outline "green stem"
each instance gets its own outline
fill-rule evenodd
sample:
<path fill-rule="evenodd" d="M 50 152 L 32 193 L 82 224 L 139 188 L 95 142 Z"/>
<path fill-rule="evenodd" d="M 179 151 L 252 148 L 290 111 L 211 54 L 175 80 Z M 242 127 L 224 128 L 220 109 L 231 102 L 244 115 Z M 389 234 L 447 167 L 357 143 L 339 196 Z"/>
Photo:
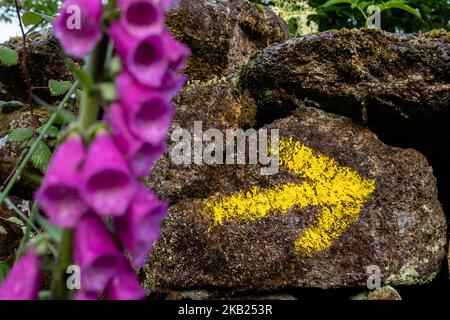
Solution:
<path fill-rule="evenodd" d="M 73 259 L 72 254 L 73 250 L 72 246 L 73 238 L 73 229 L 64 229 L 63 231 L 60 248 L 59 255 L 59 259 L 58 264 L 53 274 L 52 295 L 52 299 L 57 300 L 63 300 L 68 298 L 69 294 L 68 289 L 66 283 L 66 271 L 68 267 L 72 264 Z"/>
<path fill-rule="evenodd" d="M 17 252 L 16 256 L 15 263 L 17 263 L 24 252 L 26 244 L 29 239 L 31 233 L 32 223 L 34 226 L 34 222 L 37 211 L 38 210 L 37 203 L 34 203 L 33 208 L 32 206 L 31 212 L 29 217 L 29 221 L 27 224 Z"/>
<path fill-rule="evenodd" d="M 80 116 L 79 120 L 81 129 L 85 133 L 91 125 L 97 121 L 100 99 L 100 94 L 94 85 L 94 88 L 85 89 L 82 98 L 82 102 L 80 108 Z M 86 65 L 86 69 L 87 73 L 95 83 L 101 82 L 103 76 L 105 61 L 108 50 L 108 39 L 104 37 L 90 56 Z"/>

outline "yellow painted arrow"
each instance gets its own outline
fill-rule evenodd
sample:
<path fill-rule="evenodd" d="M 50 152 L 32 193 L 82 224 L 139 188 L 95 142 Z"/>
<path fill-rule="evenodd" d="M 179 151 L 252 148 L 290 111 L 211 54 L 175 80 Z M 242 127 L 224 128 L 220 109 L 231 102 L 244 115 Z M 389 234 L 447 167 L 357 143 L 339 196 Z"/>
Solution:
<path fill-rule="evenodd" d="M 332 158 L 319 153 L 297 141 L 291 139 L 281 138 L 279 148 L 279 159 L 280 165 L 289 171 L 306 179 L 306 181 L 300 184 L 290 183 L 278 185 L 270 189 L 254 187 L 249 190 L 237 192 L 229 196 L 222 196 L 210 198 L 204 202 L 203 210 L 212 221 L 211 226 L 221 226 L 226 222 L 262 219 L 271 214 L 284 214 L 290 210 L 316 206 L 321 208 L 312 225 L 306 229 L 299 235 L 294 244 L 294 253 L 311 255 L 327 248 L 348 229 L 351 224 L 357 220 L 364 205 L 375 190 L 375 180 L 364 179 L 359 174 L 349 167 L 341 166 Z"/>

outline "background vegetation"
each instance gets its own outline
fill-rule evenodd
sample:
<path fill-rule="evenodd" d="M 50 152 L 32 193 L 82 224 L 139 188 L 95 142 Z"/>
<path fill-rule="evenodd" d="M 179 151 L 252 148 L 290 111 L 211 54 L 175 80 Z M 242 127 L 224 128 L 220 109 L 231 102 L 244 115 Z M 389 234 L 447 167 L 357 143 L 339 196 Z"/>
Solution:
<path fill-rule="evenodd" d="M 24 12 L 26 11 L 30 11 L 45 15 L 52 16 L 56 14 L 63 0 L 20 0 L 19 2 L 22 7 Z M 14 4 L 14 0 L 0 0 L 0 22 L 12 22 L 12 19 L 16 19 L 16 13 Z"/>
<path fill-rule="evenodd" d="M 419 33 L 442 28 L 450 31 L 450 0 L 421 0 L 399 1 L 385 1 L 377 0 L 367 1 L 353 0 L 354 6 L 346 3 L 341 3 L 326 7 L 322 7 L 328 0 L 250 0 L 254 2 L 275 7 L 275 11 L 289 11 L 297 16 L 299 23 L 291 20 L 292 16 L 284 15 L 289 24 L 291 33 L 295 35 L 300 34 L 307 34 L 309 29 L 317 25 L 318 31 L 324 31 L 332 29 L 351 28 L 364 27 L 366 19 L 355 5 L 367 3 L 375 5 L 385 3 L 404 3 L 417 10 L 421 14 L 422 20 L 406 11 L 396 8 L 382 12 L 381 26 L 383 30 L 394 32 Z M 296 24 L 301 25 L 308 25 L 308 28 L 297 30 Z M 304 6 L 312 7 L 313 12 L 302 10 Z M 303 22 L 307 19 L 307 23 Z"/>

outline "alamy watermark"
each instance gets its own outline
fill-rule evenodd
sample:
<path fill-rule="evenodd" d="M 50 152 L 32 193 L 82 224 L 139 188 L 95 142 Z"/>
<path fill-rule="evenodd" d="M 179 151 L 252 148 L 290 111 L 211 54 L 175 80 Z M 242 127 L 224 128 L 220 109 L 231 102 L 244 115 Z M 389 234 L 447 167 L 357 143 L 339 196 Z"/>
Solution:
<path fill-rule="evenodd" d="M 279 144 L 279 129 L 271 129 L 269 135 L 267 129 L 249 129 L 244 131 L 243 129 L 227 129 L 224 133 L 217 129 L 209 129 L 203 132 L 203 126 L 201 121 L 195 121 L 193 133 L 187 129 L 179 128 L 175 129 L 171 135 L 171 139 L 175 144 L 170 151 L 171 160 L 178 165 L 202 164 L 213 165 L 219 165 L 224 164 L 228 165 L 235 164 L 242 165 L 247 164 L 254 165 L 258 164 L 262 166 L 260 170 L 261 175 L 273 175 L 279 172 L 279 156 L 278 152 Z"/>
<path fill-rule="evenodd" d="M 379 266 L 375 265 L 371 265 L 366 268 L 366 273 L 368 276 L 366 283 L 368 289 L 371 290 L 380 289 L 381 287 L 381 270 Z"/>
<path fill-rule="evenodd" d="M 82 12 L 81 8 L 77 5 L 69 5 L 66 10 L 66 12 L 68 16 L 66 20 L 66 25 L 68 30 L 81 30 L 81 24 Z"/>

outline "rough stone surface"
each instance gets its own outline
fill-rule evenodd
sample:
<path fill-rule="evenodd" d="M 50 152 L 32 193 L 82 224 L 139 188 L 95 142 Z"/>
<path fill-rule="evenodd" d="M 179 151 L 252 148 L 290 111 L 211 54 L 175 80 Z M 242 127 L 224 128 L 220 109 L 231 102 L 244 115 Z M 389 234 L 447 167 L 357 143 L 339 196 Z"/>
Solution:
<path fill-rule="evenodd" d="M 182 42 L 190 46 L 193 54 L 188 62 L 186 70 L 191 79 L 209 79 L 215 76 L 221 77 L 245 65 L 255 53 L 271 44 L 284 41 L 290 36 L 284 21 L 269 9 L 243 0 L 181 0 L 179 9 L 170 13 L 167 21 L 170 31 Z"/>
<path fill-rule="evenodd" d="M 220 78 L 216 77 L 207 81 L 190 81 L 177 96 L 174 100 L 177 107 L 177 113 L 173 122 L 173 127 L 179 127 L 192 129 L 194 121 L 202 121 L 203 129 L 216 128 L 220 130 L 253 126 L 256 114 L 256 107 L 248 91 L 239 89 L 236 84 L 237 80 L 233 75 L 229 76 Z"/>
<path fill-rule="evenodd" d="M 7 209 L 4 204 L 0 209 L 0 226 L 3 227 L 7 234 L 2 234 L 0 231 L 0 261 L 4 262 L 11 267 L 13 265 L 15 258 L 15 251 L 18 247 L 22 236 L 22 231 L 20 227 L 16 224 L 12 222 L 5 220 L 13 217 L 17 219 L 17 214 L 12 210 Z M 10 197 L 11 201 L 17 206 L 26 212 L 29 210 L 29 206 L 27 202 L 15 197 Z"/>
<path fill-rule="evenodd" d="M 422 152 L 433 167 L 440 191 L 440 199 L 446 208 L 450 208 L 450 165 L 448 160 L 450 155 L 450 37 L 445 33 L 433 33 L 426 36 L 408 35 L 397 35 L 375 30 L 338 30 L 296 38 L 268 48 L 249 63 L 241 77 L 242 85 L 251 91 L 258 105 L 258 121 L 264 124 L 276 119 L 289 115 L 299 102 L 353 118 L 364 123 L 386 143 L 405 148 L 413 148 Z"/>
<path fill-rule="evenodd" d="M 237 88 L 233 76 L 216 78 L 206 81 L 191 81 L 178 95 L 174 101 L 177 108 L 177 113 L 173 122 L 170 132 L 178 128 L 188 129 L 193 134 L 195 121 L 201 121 L 203 132 L 209 129 L 214 128 L 223 132 L 227 129 L 235 129 L 252 126 L 255 118 L 256 107 L 248 92 Z M 148 186 L 157 192 L 160 197 L 173 203 L 182 198 L 186 198 L 188 189 L 208 195 L 217 177 L 210 177 L 211 170 L 210 166 L 199 165 L 179 166 L 174 164 L 170 157 L 169 152 L 174 143 L 168 138 L 168 150 L 154 166 L 151 176 L 145 179 Z M 203 185 L 198 185 L 199 181 L 209 180 L 209 186 Z"/>
<path fill-rule="evenodd" d="M 8 141 L 8 136 L 13 129 L 20 128 L 31 128 L 31 117 L 29 109 L 25 107 L 9 113 L 0 115 L 0 185 L 5 184 L 17 165 L 20 161 L 21 157 L 23 157 L 22 152 L 25 149 L 22 142 L 12 142 Z M 11 191 L 12 194 L 23 199 L 32 199 L 32 195 L 39 185 L 37 181 L 29 178 L 30 173 L 35 175 L 40 173 L 29 163 L 24 173 L 16 183 Z M 49 111 L 41 108 L 35 110 L 36 123 L 38 127 L 44 124 L 48 119 L 49 115 Z"/>
<path fill-rule="evenodd" d="M 33 33 L 28 36 L 28 57 L 29 63 L 28 68 L 31 78 L 33 87 L 47 87 L 49 79 L 66 80 L 73 80 L 72 75 L 65 65 L 64 56 L 57 40 L 49 30 L 38 33 Z M 26 94 L 27 90 L 21 70 L 19 65 L 9 67 L 0 66 L 0 100 L 5 101 L 9 101 L 16 100 L 26 102 L 28 98 Z M 19 53 L 20 61 L 22 61 L 22 40 L 19 36 L 11 39 L 3 44 L 3 45 L 15 50 Z M 35 93 L 47 101 L 52 101 L 47 90 L 40 90 Z"/>
<path fill-rule="evenodd" d="M 352 298 L 354 300 L 402 300 L 402 299 L 400 295 L 393 287 L 389 286 L 385 286 L 377 290 L 366 292 L 359 294 Z"/>
<path fill-rule="evenodd" d="M 204 167 L 204 176 L 199 176 L 193 189 L 181 182 L 178 193 L 184 196 L 170 207 L 168 215 L 163 224 L 162 237 L 155 247 L 146 270 L 148 287 L 157 291 L 199 288 L 232 288 L 236 290 L 271 290 L 288 286 L 323 288 L 365 286 L 367 278 L 366 267 L 373 265 L 379 266 L 382 272 L 382 283 L 394 285 L 420 284 L 432 280 L 440 268 L 446 254 L 446 223 L 442 208 L 437 198 L 436 183 L 426 159 L 419 153 L 411 149 L 403 150 L 385 145 L 372 133 L 348 119 L 311 108 L 298 109 L 295 115 L 275 122 L 266 128 L 279 128 L 281 137 L 290 137 L 321 154 L 333 158 L 341 165 L 352 169 L 365 179 L 374 179 L 376 189 L 364 205 L 358 219 L 326 249 L 312 255 L 294 254 L 293 244 L 301 232 L 315 223 L 316 216 L 322 207 L 311 206 L 300 209 L 290 209 L 284 214 L 276 211 L 262 219 L 229 222 L 225 220 L 222 225 L 212 225 L 211 211 L 205 209 L 205 202 L 212 197 L 228 195 L 257 186 L 266 189 L 282 184 L 305 182 L 304 178 L 292 174 L 282 168 L 278 174 L 271 176 L 261 176 L 258 166 L 233 166 L 229 165 Z"/>
<path fill-rule="evenodd" d="M 173 291 L 169 292 L 165 299 L 168 300 L 268 300 L 272 301 L 279 300 L 297 300 L 295 297 L 289 294 L 278 293 L 270 294 L 260 294 L 248 295 L 236 294 L 232 292 L 215 291 L 201 290 L 189 290 L 187 291 Z"/>

